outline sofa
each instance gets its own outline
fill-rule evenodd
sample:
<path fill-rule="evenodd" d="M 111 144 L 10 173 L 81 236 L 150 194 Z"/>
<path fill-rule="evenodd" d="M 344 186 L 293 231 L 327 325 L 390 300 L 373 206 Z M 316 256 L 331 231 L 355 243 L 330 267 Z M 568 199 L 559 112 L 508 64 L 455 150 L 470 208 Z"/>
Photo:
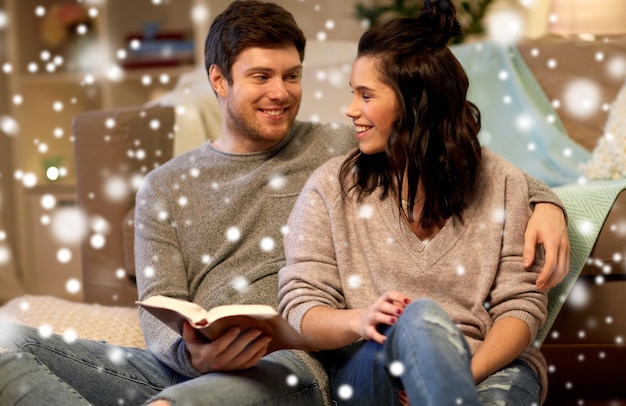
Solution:
<path fill-rule="evenodd" d="M 550 315 L 536 344 L 541 347 L 550 367 L 548 404 L 562 404 L 598 396 L 599 389 L 607 399 L 626 399 L 620 380 L 626 357 L 623 340 L 626 330 L 626 316 L 622 310 L 625 299 L 626 198 L 624 174 L 596 180 L 592 175 L 604 167 L 620 166 L 600 156 L 607 124 L 624 84 L 624 73 L 603 70 L 598 67 L 611 59 L 626 61 L 626 38 L 586 41 L 575 38 L 546 37 L 493 48 L 498 61 L 489 64 L 500 78 L 512 86 L 505 97 L 493 103 L 483 99 L 478 103 L 484 115 L 484 123 L 489 131 L 503 124 L 508 137 L 499 145 L 495 129 L 481 140 L 508 159 L 519 162 L 522 169 L 550 184 L 572 209 L 568 220 L 572 249 L 572 269 L 564 282 L 550 292 Z M 89 221 L 90 229 L 81 246 L 83 287 L 85 303 L 71 303 L 55 298 L 26 296 L 15 299 L 0 309 L 0 317 L 39 326 L 44 319 L 57 333 L 73 329 L 82 337 L 103 339 L 122 345 L 145 346 L 137 323 L 135 273 L 133 254 L 133 218 L 134 194 L 143 176 L 150 170 L 186 150 L 219 135 L 219 114 L 216 101 L 201 68 L 182 76 L 174 90 L 145 105 L 80 113 L 74 121 L 78 200 Z M 347 84 L 355 43 L 309 43 L 303 81 L 304 98 L 299 118 L 309 120 L 335 120 L 348 122 L 342 115 L 349 97 Z M 491 45 L 476 43 L 455 50 L 470 75 L 472 94 L 479 99 L 494 93 L 485 88 L 494 85 L 494 77 L 485 77 L 485 49 Z M 605 106 L 585 116 L 562 108 L 564 88 L 574 79 L 591 80 L 598 85 L 598 102 Z M 538 126 L 537 139 L 530 144 L 527 126 L 513 126 L 504 116 L 510 105 L 529 114 L 544 115 L 550 128 Z M 126 327 L 91 329 L 83 323 L 73 323 L 72 314 L 80 319 L 98 320 L 97 325 Z M 105 237 L 105 246 L 91 244 L 94 236 Z M 510 139 L 522 139 L 525 151 L 515 147 Z M 549 130 L 556 139 L 543 146 Z M 598 212 L 592 220 L 586 218 L 589 210 Z M 71 312 L 70 317 L 57 317 L 65 311 Z M 625 128 L 621 128 L 620 135 L 626 139 Z"/>

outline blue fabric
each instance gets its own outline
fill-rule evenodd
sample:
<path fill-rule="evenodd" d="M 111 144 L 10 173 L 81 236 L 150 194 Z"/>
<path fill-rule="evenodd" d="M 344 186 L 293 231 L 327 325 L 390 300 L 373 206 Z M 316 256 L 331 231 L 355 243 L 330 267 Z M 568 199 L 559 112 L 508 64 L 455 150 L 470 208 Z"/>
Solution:
<path fill-rule="evenodd" d="M 329 374 L 334 401 L 339 405 L 400 405 L 399 390 L 404 389 L 411 405 L 483 405 L 500 404 L 523 405 L 540 404 L 541 385 L 535 372 L 522 361 L 518 360 L 492 375 L 476 386 L 470 369 L 471 355 L 467 341 L 443 309 L 432 300 L 419 299 L 407 306 L 395 324 L 382 330 L 388 338 L 383 346 L 373 341 L 360 341 L 342 349 L 323 352 L 322 358 Z"/>
<path fill-rule="evenodd" d="M 552 187 L 575 182 L 580 176 L 579 165 L 590 160 L 590 153 L 570 138 L 553 107 L 515 46 L 491 42 L 477 42 L 466 44 L 455 45 L 450 48 L 466 70 L 470 81 L 468 98 L 478 106 L 482 113 L 483 128 L 480 135 L 481 143 L 524 171 Z M 552 117 L 554 121 L 549 122 L 548 117 Z"/>
<path fill-rule="evenodd" d="M 22 325 L 0 322 L 0 346 L 10 351 L 0 353 L 0 405 L 61 405 L 68 406 L 107 405 L 143 405 L 149 398 L 168 399 L 174 404 L 185 405 L 314 405 L 323 403 L 320 388 L 306 366 L 293 351 L 278 351 L 266 356 L 254 367 L 246 370 L 227 373 L 211 373 L 192 379 L 180 375 L 157 360 L 147 349 L 121 347 L 101 342 L 80 339 L 70 343 L 64 340 L 62 336 L 41 337 L 36 329 Z"/>

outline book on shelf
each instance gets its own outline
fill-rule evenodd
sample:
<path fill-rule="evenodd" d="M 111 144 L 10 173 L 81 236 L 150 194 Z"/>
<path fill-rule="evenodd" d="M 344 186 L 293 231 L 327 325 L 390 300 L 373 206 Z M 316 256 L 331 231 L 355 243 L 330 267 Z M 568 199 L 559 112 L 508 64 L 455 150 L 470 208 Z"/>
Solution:
<path fill-rule="evenodd" d="M 136 303 L 182 336 L 183 323 L 186 321 L 210 340 L 215 340 L 231 328 L 238 327 L 242 330 L 257 329 L 261 330 L 263 334 L 272 337 L 267 353 L 283 349 L 297 349 L 311 351 L 315 348 L 297 331 L 271 306 L 256 304 L 242 304 L 220 305 L 207 310 L 195 303 L 183 300 L 160 295 L 157 295 Z"/>
<path fill-rule="evenodd" d="M 181 31 L 161 31 L 151 32 L 157 27 L 151 27 L 143 33 L 131 33 L 126 36 L 128 55 L 121 62 L 121 66 L 125 69 L 134 69 L 178 66 L 183 65 L 193 65 L 195 56 L 195 47 L 193 39 L 189 33 Z M 134 45 L 133 41 L 138 41 Z"/>

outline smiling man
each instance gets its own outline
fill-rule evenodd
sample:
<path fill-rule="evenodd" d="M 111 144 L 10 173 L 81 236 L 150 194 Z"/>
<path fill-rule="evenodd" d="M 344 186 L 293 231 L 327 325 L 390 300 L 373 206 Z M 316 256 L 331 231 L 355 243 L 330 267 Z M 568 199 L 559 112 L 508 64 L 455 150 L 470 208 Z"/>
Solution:
<path fill-rule="evenodd" d="M 283 45 L 269 48 L 253 47 L 243 50 L 231 68 L 230 75 L 226 75 L 218 65 L 212 64 L 209 68 L 209 80 L 221 103 L 223 120 L 220 137 L 212 145 L 217 149 L 227 152 L 243 154 L 268 150 L 280 142 L 289 132 L 298 112 L 302 95 L 301 81 L 302 71 L 301 55 L 294 45 Z"/>

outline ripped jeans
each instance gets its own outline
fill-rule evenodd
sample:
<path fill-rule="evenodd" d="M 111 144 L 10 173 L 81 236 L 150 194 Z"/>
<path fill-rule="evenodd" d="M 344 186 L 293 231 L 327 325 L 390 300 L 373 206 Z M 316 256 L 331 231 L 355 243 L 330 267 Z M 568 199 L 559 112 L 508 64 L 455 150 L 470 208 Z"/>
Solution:
<path fill-rule="evenodd" d="M 329 375 L 334 400 L 340 405 L 400 405 L 398 391 L 404 389 L 411 405 L 518 405 L 531 406 L 540 404 L 541 384 L 535 372 L 524 362 L 519 359 L 475 385 L 470 368 L 471 354 L 466 339 L 443 309 L 432 300 L 422 299 L 411 303 L 394 325 L 386 328 L 387 341 L 384 346 L 372 341 L 360 341 L 342 349 L 322 352 L 321 359 Z"/>

